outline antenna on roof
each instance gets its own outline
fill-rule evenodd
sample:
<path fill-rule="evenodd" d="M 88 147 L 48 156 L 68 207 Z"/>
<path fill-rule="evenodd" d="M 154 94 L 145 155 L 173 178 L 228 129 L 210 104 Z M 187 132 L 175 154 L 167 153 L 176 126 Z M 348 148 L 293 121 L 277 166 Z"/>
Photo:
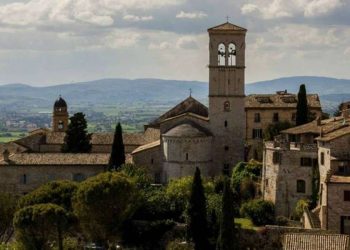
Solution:
<path fill-rule="evenodd" d="M 190 95 L 188 96 L 192 97 L 192 91 L 193 93 L 192 88 L 190 88 L 189 91 Z"/>
<path fill-rule="evenodd" d="M 227 16 L 226 15 L 227 23 L 229 22 L 229 18 L 231 17 Z"/>

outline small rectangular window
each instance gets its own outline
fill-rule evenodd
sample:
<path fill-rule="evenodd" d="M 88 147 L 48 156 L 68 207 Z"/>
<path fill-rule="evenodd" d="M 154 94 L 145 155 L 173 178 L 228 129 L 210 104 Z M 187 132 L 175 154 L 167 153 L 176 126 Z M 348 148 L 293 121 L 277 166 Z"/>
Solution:
<path fill-rule="evenodd" d="M 274 164 L 278 164 L 281 163 L 281 154 L 280 153 L 275 151 L 274 153 L 273 151 L 273 162 Z"/>
<path fill-rule="evenodd" d="M 261 119 L 260 117 L 260 113 L 255 113 L 254 116 L 254 122 L 256 123 L 260 123 Z"/>
<path fill-rule="evenodd" d="M 312 166 L 312 162 L 313 162 L 312 158 L 306 157 L 301 157 L 300 160 L 300 165 L 303 166 L 310 166 L 310 167 Z"/>
<path fill-rule="evenodd" d="M 263 134 L 262 133 L 262 129 L 253 129 L 252 132 L 252 138 L 255 139 L 262 139 Z"/>
<path fill-rule="evenodd" d="M 229 164 L 224 164 L 223 169 L 223 174 L 227 176 L 229 176 L 230 173 Z"/>
<path fill-rule="evenodd" d="M 344 190 L 344 201 L 350 201 L 350 191 L 346 190 L 345 192 Z"/>
<path fill-rule="evenodd" d="M 320 157 L 321 155 L 320 160 L 320 165 L 324 165 L 324 160 L 325 162 L 324 156 L 324 152 L 321 152 L 321 153 Z"/>
<path fill-rule="evenodd" d="M 297 180 L 297 192 L 300 193 L 304 193 L 306 192 L 306 188 L 305 181 L 303 180 Z"/>
<path fill-rule="evenodd" d="M 27 175 L 25 174 L 24 173 L 21 177 L 21 181 L 20 179 L 21 184 L 27 184 L 28 179 L 27 181 Z"/>
<path fill-rule="evenodd" d="M 274 113 L 273 116 L 273 122 L 278 122 L 279 120 L 279 113 Z"/>

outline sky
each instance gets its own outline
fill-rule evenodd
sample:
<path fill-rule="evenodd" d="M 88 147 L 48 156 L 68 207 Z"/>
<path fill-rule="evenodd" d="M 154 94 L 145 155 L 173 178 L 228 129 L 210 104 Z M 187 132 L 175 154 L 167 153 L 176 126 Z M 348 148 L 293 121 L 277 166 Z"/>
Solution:
<path fill-rule="evenodd" d="M 0 0 L 0 83 L 25 83 L 38 86 L 77 82 L 106 78 L 152 78 L 208 81 L 208 39 L 207 28 L 226 22 L 227 15 L 230 22 L 248 29 L 246 52 L 246 82 L 253 82 L 281 77 L 309 75 L 342 78 L 350 78 L 350 0 Z"/>

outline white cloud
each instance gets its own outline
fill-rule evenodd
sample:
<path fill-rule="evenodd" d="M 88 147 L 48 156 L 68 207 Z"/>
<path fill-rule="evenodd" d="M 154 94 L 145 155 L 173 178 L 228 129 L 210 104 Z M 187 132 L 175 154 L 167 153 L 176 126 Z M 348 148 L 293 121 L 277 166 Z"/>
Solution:
<path fill-rule="evenodd" d="M 176 18 L 183 19 L 200 19 L 208 16 L 207 15 L 205 12 L 201 11 L 191 12 L 186 12 L 182 11 L 176 15 Z"/>
<path fill-rule="evenodd" d="M 125 20 L 134 22 L 145 21 L 149 21 L 154 19 L 153 16 L 142 16 L 130 15 L 126 15 L 122 18 Z"/>
<path fill-rule="evenodd" d="M 167 50 L 172 48 L 174 46 L 169 42 L 162 42 L 158 44 L 154 43 L 152 43 L 149 45 L 149 49 L 154 50 Z"/>
<path fill-rule="evenodd" d="M 308 17 L 316 16 L 328 13 L 329 12 L 342 6 L 345 3 L 341 0 L 312 0 L 311 2 L 306 5 L 304 13 L 305 16 Z"/>
<path fill-rule="evenodd" d="M 176 47 L 182 49 L 197 49 L 198 47 L 197 41 L 195 37 L 189 36 L 183 36 L 178 39 L 176 43 Z"/>
<path fill-rule="evenodd" d="M 300 15 L 307 17 L 311 17 L 320 16 L 327 14 L 343 6 L 344 4 L 344 0 L 271 0 L 254 0 L 249 3 L 244 4 L 241 8 L 241 13 L 244 15 L 251 15 L 258 16 L 264 19 L 272 19 L 290 17 L 294 17 Z"/>

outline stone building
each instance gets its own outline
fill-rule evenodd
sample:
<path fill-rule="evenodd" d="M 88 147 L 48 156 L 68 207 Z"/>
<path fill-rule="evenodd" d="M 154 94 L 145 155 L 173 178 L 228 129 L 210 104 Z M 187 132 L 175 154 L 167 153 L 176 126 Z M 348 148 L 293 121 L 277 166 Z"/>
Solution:
<path fill-rule="evenodd" d="M 276 215 L 290 216 L 298 200 L 302 198 L 307 199 L 311 199 L 313 180 L 316 176 L 314 171 L 316 167 L 319 173 L 318 199 L 316 208 L 311 211 L 306 210 L 304 214 L 304 223 L 306 228 L 320 228 L 338 233 L 350 234 L 350 138 L 350 119 L 346 110 L 342 116 L 324 120 L 318 119 L 310 123 L 283 131 L 281 137 L 273 142 L 265 142 L 262 182 L 261 186 L 264 199 L 273 201 L 276 206 Z"/>
<path fill-rule="evenodd" d="M 286 121 L 295 126 L 296 118 L 297 95 L 289 93 L 285 90 L 276 92 L 276 94 L 256 94 L 248 95 L 245 100 L 246 124 L 246 141 L 249 148 L 249 158 L 262 159 L 262 153 L 264 133 L 267 128 L 270 124 L 273 124 Z M 317 94 L 307 94 L 307 100 L 310 112 L 313 117 L 321 117 L 322 113 L 321 105 L 319 97 Z"/>

